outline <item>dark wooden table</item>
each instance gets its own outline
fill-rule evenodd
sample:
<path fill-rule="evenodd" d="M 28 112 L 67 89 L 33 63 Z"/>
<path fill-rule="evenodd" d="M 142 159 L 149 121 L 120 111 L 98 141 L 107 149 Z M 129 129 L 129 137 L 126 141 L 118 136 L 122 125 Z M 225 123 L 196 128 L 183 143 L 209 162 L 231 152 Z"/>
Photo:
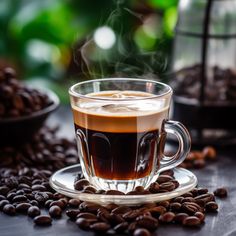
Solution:
<path fill-rule="evenodd" d="M 224 186 L 228 188 L 229 192 L 229 197 L 223 200 L 217 200 L 219 207 L 219 212 L 217 213 L 207 215 L 204 225 L 195 229 L 183 228 L 182 226 L 172 225 L 160 226 L 158 230 L 153 234 L 160 236 L 172 236 L 170 235 L 179 236 L 195 235 L 202 236 L 232 236 L 236 235 L 236 148 L 233 147 L 229 148 L 224 148 L 218 149 L 218 161 L 208 165 L 203 169 L 193 171 L 198 178 L 199 186 L 206 187 L 211 191 L 217 188 L 217 186 Z M 86 235 L 84 236 L 94 235 L 93 233 L 80 230 L 75 223 L 68 220 L 66 216 L 64 216 L 60 219 L 54 220 L 52 226 L 46 227 L 39 227 L 34 225 L 30 217 L 19 215 L 12 217 L 0 213 L 0 236 L 40 236 L 44 235 L 57 236 L 62 235 L 71 236 Z M 69 107 L 61 107 L 56 113 L 52 115 L 48 121 L 51 126 L 59 123 L 62 127 L 60 135 L 69 137 L 73 137 L 74 133 L 73 127 L 73 123 Z"/>

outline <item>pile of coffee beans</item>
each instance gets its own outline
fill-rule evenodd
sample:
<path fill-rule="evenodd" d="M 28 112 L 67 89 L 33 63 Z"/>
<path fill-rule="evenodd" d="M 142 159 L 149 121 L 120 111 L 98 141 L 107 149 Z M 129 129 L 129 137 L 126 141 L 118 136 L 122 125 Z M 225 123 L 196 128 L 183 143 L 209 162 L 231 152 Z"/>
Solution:
<path fill-rule="evenodd" d="M 59 138 L 56 133 L 59 127 L 51 128 L 45 126 L 39 131 L 34 136 L 30 141 L 26 143 L 19 146 L 9 146 L 0 148 L 0 168 L 5 167 L 11 167 L 17 170 L 19 169 L 31 167 L 37 167 L 38 170 L 42 170 L 45 169 L 50 171 L 54 171 L 64 167 L 70 165 L 78 163 L 78 157 L 75 140 L 71 141 L 67 139 L 63 138 Z"/>
<path fill-rule="evenodd" d="M 205 215 L 209 212 L 217 212 L 218 206 L 215 200 L 215 196 L 222 197 L 227 197 L 227 190 L 224 188 L 215 189 L 214 194 L 208 192 L 208 189 L 202 188 L 196 188 L 191 191 L 173 199 L 156 203 L 149 203 L 138 206 L 119 206 L 113 203 L 104 206 L 94 203 L 81 201 L 77 199 L 70 199 L 54 191 L 49 185 L 48 180 L 52 173 L 50 170 L 43 169 L 39 170 L 34 167 L 23 167 L 17 170 L 12 168 L 0 168 L 0 211 L 8 215 L 13 216 L 17 214 L 25 214 L 32 218 L 35 224 L 44 226 L 51 225 L 53 219 L 62 217 L 63 212 L 83 230 L 90 230 L 99 233 L 113 232 L 130 234 L 135 235 L 149 235 L 163 224 L 167 224 L 174 223 L 189 227 L 196 227 L 204 223 Z M 174 180 L 172 170 L 161 174 L 157 182 L 159 185 L 164 184 Z M 88 185 L 84 180 L 83 189 Z M 141 187 L 135 191 L 145 191 Z M 46 211 L 47 213 L 41 213 Z"/>
<path fill-rule="evenodd" d="M 230 69 L 223 69 L 217 66 L 211 67 L 211 73 L 210 78 L 207 82 L 205 89 L 205 93 L 206 101 L 220 102 L 221 103 L 226 101 L 229 102 L 231 101 L 234 102 L 236 101 L 236 72 Z M 172 82 L 172 86 L 176 94 L 176 95 L 180 95 L 185 97 L 194 98 L 198 99 L 200 94 L 201 80 L 202 76 L 201 75 L 201 66 L 196 64 L 190 67 L 184 68 L 176 72 L 174 80 Z"/>
<path fill-rule="evenodd" d="M 16 78 L 16 74 L 13 68 L 7 67 L 0 71 L 0 119 L 10 118 L 14 118 L 28 115 L 32 113 L 43 109 L 49 106 L 53 103 L 49 97 L 44 93 L 36 89 L 31 88 L 26 86 L 18 80 Z"/>
<path fill-rule="evenodd" d="M 137 186 L 134 190 L 126 193 L 126 194 L 120 191 L 116 190 L 106 190 L 108 191 L 102 190 L 96 190 L 86 179 L 82 178 L 82 176 L 80 172 L 75 179 L 74 186 L 75 190 L 77 190 L 83 193 L 97 194 L 112 195 L 135 195 L 152 194 L 159 193 L 170 192 L 174 190 L 179 187 L 179 182 L 174 178 L 174 174 L 173 170 L 168 170 L 166 171 L 161 173 L 161 174 L 155 182 L 151 183 L 149 187 L 145 189 L 141 186 Z"/>
<path fill-rule="evenodd" d="M 215 148 L 211 146 L 207 146 L 200 150 L 194 150 L 190 152 L 182 164 L 179 165 L 179 167 L 181 167 L 189 169 L 197 169 L 204 168 L 208 162 L 215 161 L 217 160 L 217 154 Z"/>

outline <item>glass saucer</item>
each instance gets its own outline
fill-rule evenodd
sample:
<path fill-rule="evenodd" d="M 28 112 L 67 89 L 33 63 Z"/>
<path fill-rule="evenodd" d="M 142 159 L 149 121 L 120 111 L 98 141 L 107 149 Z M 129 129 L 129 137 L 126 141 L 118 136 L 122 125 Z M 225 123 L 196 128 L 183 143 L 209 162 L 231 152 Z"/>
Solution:
<path fill-rule="evenodd" d="M 51 176 L 50 180 L 50 184 L 53 189 L 62 194 L 69 197 L 79 199 L 83 201 L 93 202 L 98 204 L 105 205 L 110 203 L 114 203 L 118 205 L 138 205 L 153 202 L 157 202 L 167 200 L 181 195 L 193 189 L 197 184 L 197 179 L 195 175 L 190 171 L 183 168 L 177 168 L 173 169 L 175 178 L 180 184 L 178 188 L 170 192 L 166 193 L 162 193 L 141 195 L 112 195 L 96 194 L 82 193 L 74 189 L 73 184 L 74 184 L 74 180 L 78 173 L 81 172 L 81 167 L 78 163 L 77 165 L 70 166 L 57 171 Z"/>

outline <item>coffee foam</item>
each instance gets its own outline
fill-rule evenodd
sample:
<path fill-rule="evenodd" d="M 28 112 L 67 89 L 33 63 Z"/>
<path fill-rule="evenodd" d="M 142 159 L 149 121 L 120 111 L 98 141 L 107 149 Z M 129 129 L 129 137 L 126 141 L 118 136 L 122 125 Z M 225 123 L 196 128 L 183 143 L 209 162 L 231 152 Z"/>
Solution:
<path fill-rule="evenodd" d="M 107 132 L 140 132 L 154 130 L 161 128 L 162 121 L 168 117 L 168 107 L 166 103 L 166 99 L 144 99 L 153 97 L 153 95 L 149 93 L 128 91 L 109 91 L 105 92 L 87 94 L 88 99 L 85 98 L 81 99 L 74 104 L 72 103 L 73 114 L 76 125 L 84 128 Z M 89 99 L 89 97 L 98 98 L 98 100 Z M 103 100 L 99 100 L 100 97 Z"/>

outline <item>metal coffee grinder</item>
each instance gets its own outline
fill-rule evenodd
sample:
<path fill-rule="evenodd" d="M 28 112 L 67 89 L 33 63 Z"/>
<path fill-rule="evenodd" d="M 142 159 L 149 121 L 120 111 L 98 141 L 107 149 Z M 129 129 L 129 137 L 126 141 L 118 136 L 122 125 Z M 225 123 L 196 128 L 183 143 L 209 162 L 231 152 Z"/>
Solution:
<path fill-rule="evenodd" d="M 236 143 L 236 0 L 180 0 L 178 21 L 176 26 L 173 56 L 171 84 L 174 90 L 174 104 L 173 115 L 175 120 L 179 120 L 185 124 L 190 131 L 193 144 L 207 144 L 220 145 Z"/>

